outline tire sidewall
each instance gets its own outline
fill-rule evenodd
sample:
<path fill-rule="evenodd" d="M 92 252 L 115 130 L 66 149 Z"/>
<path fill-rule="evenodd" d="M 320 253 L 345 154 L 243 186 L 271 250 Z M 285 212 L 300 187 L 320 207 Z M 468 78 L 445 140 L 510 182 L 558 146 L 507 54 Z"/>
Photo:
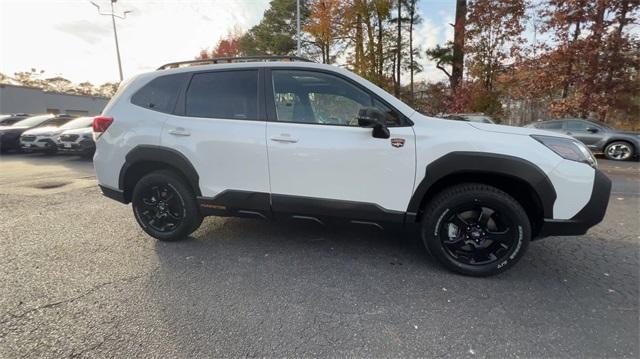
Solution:
<path fill-rule="evenodd" d="M 504 193 L 478 192 L 472 193 L 458 193 L 438 202 L 438 204 L 427 213 L 422 228 L 422 237 L 425 245 L 433 256 L 450 269 L 459 273 L 474 276 L 486 276 L 500 273 L 511 267 L 522 257 L 528 246 L 531 236 L 531 226 L 526 213 L 516 201 Z M 470 265 L 456 261 L 448 252 L 442 243 L 439 234 L 444 224 L 446 215 L 460 206 L 471 203 L 471 202 L 488 206 L 512 217 L 516 227 L 517 235 L 516 241 L 505 257 L 498 261 L 482 265 Z"/>
<path fill-rule="evenodd" d="M 132 196 L 132 207 L 136 221 L 145 232 L 156 239 L 164 241 L 170 241 L 182 239 L 186 237 L 195 230 L 195 221 L 197 221 L 199 214 L 194 196 L 192 192 L 183 181 L 171 173 L 166 171 L 157 171 L 149 174 L 140 179 L 136 184 Z M 139 211 L 138 204 L 145 188 L 155 185 L 166 185 L 175 191 L 182 206 L 183 221 L 172 231 L 168 232 L 161 232 L 154 229 L 147 225 L 141 218 Z"/>
<path fill-rule="evenodd" d="M 631 144 L 627 142 L 623 141 L 615 141 L 610 143 L 605 147 L 604 152 L 604 156 L 608 159 L 614 161 L 625 161 L 633 159 L 636 154 L 636 150 L 634 146 Z M 617 159 L 609 156 L 608 151 L 611 146 L 618 145 L 616 144 L 621 144 L 626 146 L 629 147 L 631 152 L 628 158 L 624 159 Z"/>

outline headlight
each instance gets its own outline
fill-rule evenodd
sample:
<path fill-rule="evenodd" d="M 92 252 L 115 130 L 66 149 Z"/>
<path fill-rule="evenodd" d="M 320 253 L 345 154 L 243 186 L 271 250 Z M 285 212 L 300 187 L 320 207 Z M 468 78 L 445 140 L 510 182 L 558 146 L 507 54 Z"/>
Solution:
<path fill-rule="evenodd" d="M 589 149 L 582 143 L 575 140 L 552 136 L 540 135 L 532 135 L 530 136 L 547 147 L 563 158 L 569 160 L 586 163 L 593 167 L 597 167 L 597 161 Z"/>

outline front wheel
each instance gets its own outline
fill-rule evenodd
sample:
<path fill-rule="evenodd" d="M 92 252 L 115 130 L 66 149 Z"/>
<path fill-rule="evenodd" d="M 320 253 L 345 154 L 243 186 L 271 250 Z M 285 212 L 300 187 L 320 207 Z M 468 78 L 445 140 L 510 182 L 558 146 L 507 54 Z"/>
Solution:
<path fill-rule="evenodd" d="M 615 141 L 605 146 L 604 154 L 607 159 L 620 161 L 624 161 L 629 159 L 634 156 L 634 147 L 629 143 L 622 141 Z"/>
<path fill-rule="evenodd" d="M 135 218 L 145 232 L 156 239 L 164 241 L 171 241 L 183 239 L 196 230 L 202 221 L 202 217 L 198 209 L 194 194 L 189 186 L 179 177 L 170 171 L 163 170 L 150 173 L 141 178 L 136 184 L 132 196 L 132 205 Z"/>
<path fill-rule="evenodd" d="M 508 194 L 494 187 L 482 184 L 467 183 L 454 186 L 446 189 L 437 195 L 426 208 L 423 218 L 421 235 L 425 245 L 431 253 L 439 262 L 452 271 L 471 276 L 487 276 L 497 274 L 504 271 L 516 263 L 527 249 L 531 236 L 531 226 L 528 216 L 520 204 Z"/>

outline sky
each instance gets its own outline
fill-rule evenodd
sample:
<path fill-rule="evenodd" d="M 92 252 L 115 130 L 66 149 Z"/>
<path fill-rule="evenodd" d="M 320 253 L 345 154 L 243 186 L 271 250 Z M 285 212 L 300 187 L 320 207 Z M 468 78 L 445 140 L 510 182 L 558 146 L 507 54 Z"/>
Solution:
<path fill-rule="evenodd" d="M 100 16 L 97 9 L 87 0 L 0 0 L 0 72 L 11 75 L 19 71 L 27 71 L 33 68 L 44 71 L 43 78 L 61 76 L 77 83 L 87 81 L 97 84 L 118 80 L 118 71 L 111 16 Z M 115 5 L 117 13 L 131 11 L 124 20 L 116 19 L 116 23 L 123 69 L 125 79 L 134 75 L 152 70 L 167 62 L 193 59 L 201 49 L 211 47 L 237 25 L 245 31 L 260 21 L 270 0 L 119 0 Z M 423 20 L 414 33 L 414 42 L 424 50 L 451 39 L 453 35 L 453 29 L 449 24 L 453 22 L 455 7 L 455 0 L 421 0 L 417 6 Z M 426 70 L 416 76 L 417 80 L 440 81 L 445 76 L 423 57 L 422 63 Z M 101 6 L 102 12 L 110 12 L 109 0 L 92 0 Z"/>

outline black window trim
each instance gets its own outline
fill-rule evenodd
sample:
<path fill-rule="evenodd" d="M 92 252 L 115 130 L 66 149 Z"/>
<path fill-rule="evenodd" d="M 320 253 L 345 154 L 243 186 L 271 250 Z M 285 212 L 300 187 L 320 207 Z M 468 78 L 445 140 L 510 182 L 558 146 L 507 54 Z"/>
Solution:
<path fill-rule="evenodd" d="M 260 121 L 265 122 L 267 118 L 265 108 L 265 103 L 263 91 L 264 85 L 264 69 L 260 67 L 241 67 L 243 68 L 221 69 L 217 69 L 202 71 L 195 71 L 187 72 L 188 76 L 183 87 L 179 93 L 176 107 L 173 114 L 177 116 L 193 118 L 200 118 L 212 120 L 223 120 L 246 121 Z M 186 94 L 191 84 L 192 80 L 195 75 L 201 74 L 221 72 L 236 72 L 238 71 L 253 71 L 257 72 L 257 111 L 255 119 L 233 119 L 198 116 L 186 116 Z"/>
<path fill-rule="evenodd" d="M 328 70 L 305 67 L 284 66 L 282 67 L 265 67 L 264 80 L 263 84 L 264 88 L 267 116 L 267 122 L 273 122 L 291 124 L 314 125 L 343 127 L 358 128 L 358 126 L 354 126 L 338 124 L 312 123 L 306 122 L 286 121 L 278 121 L 275 105 L 275 100 L 273 86 L 272 70 L 306 71 L 320 73 L 335 76 L 343 80 L 356 87 L 370 96 L 372 100 L 376 99 L 388 107 L 397 114 L 401 122 L 400 125 L 386 126 L 390 128 L 412 127 L 415 124 L 405 115 L 394 106 L 390 104 L 382 98 L 374 93 L 364 86 L 342 74 Z"/>

